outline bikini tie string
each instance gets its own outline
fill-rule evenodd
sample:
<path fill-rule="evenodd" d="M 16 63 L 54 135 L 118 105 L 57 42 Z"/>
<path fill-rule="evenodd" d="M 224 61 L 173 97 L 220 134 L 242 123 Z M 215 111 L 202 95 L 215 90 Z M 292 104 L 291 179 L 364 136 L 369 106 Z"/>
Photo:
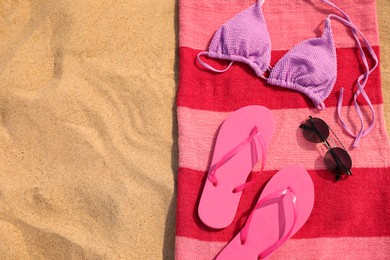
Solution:
<path fill-rule="evenodd" d="M 360 56 L 362 61 L 364 65 L 364 73 L 359 76 L 356 83 L 357 90 L 356 91 L 353 98 L 354 106 L 359 118 L 360 124 L 360 129 L 357 134 L 353 133 L 350 127 L 346 124 L 341 115 L 341 111 L 343 99 L 344 88 L 341 88 L 338 100 L 337 107 L 337 112 L 340 124 L 345 131 L 351 136 L 355 138 L 355 139 L 352 145 L 354 147 L 358 147 L 361 138 L 369 134 L 373 127 L 375 122 L 375 112 L 371 101 L 364 89 L 368 80 L 369 76 L 375 69 L 378 65 L 378 59 L 373 49 L 364 35 L 352 22 L 348 15 L 337 6 L 333 3 L 327 0 L 321 0 L 325 3 L 333 7 L 339 11 L 344 17 L 334 14 L 328 15 L 328 19 L 332 19 L 336 20 L 349 27 L 356 42 L 358 46 Z M 363 114 L 361 110 L 360 106 L 357 101 L 358 95 L 362 95 L 371 112 L 371 116 L 369 126 L 365 129 L 363 118 Z M 366 47 L 374 62 L 374 65 L 370 68 L 367 58 L 362 46 L 359 36 L 362 38 L 365 47 Z"/>

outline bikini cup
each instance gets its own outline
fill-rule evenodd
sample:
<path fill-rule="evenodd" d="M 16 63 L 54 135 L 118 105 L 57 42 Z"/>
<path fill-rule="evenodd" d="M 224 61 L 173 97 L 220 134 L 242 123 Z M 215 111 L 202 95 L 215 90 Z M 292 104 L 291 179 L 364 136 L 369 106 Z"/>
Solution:
<path fill-rule="evenodd" d="M 224 70 L 218 70 L 203 62 L 199 57 L 202 55 L 206 55 L 211 58 L 223 59 L 246 63 L 253 69 L 257 76 L 264 78 L 263 74 L 269 67 L 271 56 L 271 46 L 268 32 L 262 11 L 260 2 L 257 2 L 234 17 L 221 26 L 215 33 L 210 43 L 208 52 L 202 52 L 198 54 L 198 61 L 204 66 L 215 72 L 224 72 L 229 69 L 232 63 Z"/>
<path fill-rule="evenodd" d="M 274 67 L 270 69 L 271 43 L 267 27 L 261 7 L 264 0 L 260 0 L 232 18 L 220 27 L 214 35 L 207 51 L 200 52 L 197 57 L 199 63 L 210 70 L 221 73 L 227 71 L 234 61 L 246 63 L 253 69 L 256 75 L 266 80 L 268 84 L 295 90 L 307 95 L 320 110 L 325 108 L 324 100 L 329 96 L 335 84 L 337 76 L 337 58 L 330 20 L 334 19 L 349 27 L 358 45 L 365 69 L 365 73 L 358 78 L 357 85 L 357 90 L 354 96 L 354 104 L 360 120 L 360 130 L 356 135 L 344 121 L 341 116 L 342 98 L 343 89 L 341 88 L 337 110 L 341 125 L 349 135 L 356 138 L 352 146 L 357 148 L 359 140 L 370 132 L 374 125 L 375 115 L 370 99 L 364 90 L 369 74 L 378 66 L 378 60 L 375 54 L 364 35 L 353 24 L 347 14 L 331 2 L 327 0 L 321 0 L 341 12 L 343 17 L 333 14 L 328 15 L 325 21 L 324 31 L 321 37 L 308 39 L 300 43 L 289 51 L 276 63 Z M 356 98 L 361 94 L 370 108 L 372 115 L 370 125 L 366 128 L 364 127 L 363 116 Z M 202 54 L 212 58 L 232 60 L 226 69 L 219 70 L 201 60 Z M 363 41 L 374 61 L 374 66 L 369 68 L 366 56 L 363 50 L 359 38 L 359 34 Z M 270 72 L 269 77 L 265 78 L 264 74 L 268 69 Z"/>
<path fill-rule="evenodd" d="M 329 19 L 325 20 L 325 29 L 321 38 L 312 38 L 304 41 L 297 45 L 286 53 L 275 65 L 271 70 L 266 82 L 269 84 L 296 90 L 307 95 L 318 109 L 325 109 L 324 100 L 329 96 L 334 86 L 337 75 L 337 62 L 336 51 Z"/>

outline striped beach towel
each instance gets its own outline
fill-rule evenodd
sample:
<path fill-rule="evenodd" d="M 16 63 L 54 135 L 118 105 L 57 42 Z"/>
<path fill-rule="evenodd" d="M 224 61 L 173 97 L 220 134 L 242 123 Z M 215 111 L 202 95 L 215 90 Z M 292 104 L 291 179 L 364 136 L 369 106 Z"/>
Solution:
<path fill-rule="evenodd" d="M 179 0 L 179 86 L 177 96 L 177 110 L 179 134 L 179 160 L 176 229 L 176 259 L 213 259 L 218 253 L 240 230 L 266 182 L 279 170 L 289 165 L 298 164 L 306 168 L 312 177 L 315 188 L 315 203 L 311 216 L 304 226 L 273 255 L 272 259 L 390 259 L 390 143 L 385 128 L 379 67 L 372 73 L 365 88 L 373 104 L 376 115 L 376 123 L 371 133 L 360 141 L 360 146 L 355 149 L 349 148 L 354 140 L 338 125 L 336 108 L 339 89 L 345 88 L 342 115 L 358 132 L 358 119 L 353 104 L 353 95 L 356 90 L 355 81 L 362 72 L 362 66 L 357 47 L 348 28 L 333 20 L 332 25 L 337 52 L 338 72 L 336 84 L 331 94 L 325 101 L 326 109 L 319 112 L 307 97 L 298 92 L 268 85 L 254 73 L 249 66 L 237 62 L 225 73 L 217 74 L 202 68 L 196 61 L 196 55 L 207 48 L 210 40 L 218 27 L 236 14 L 253 4 L 255 0 L 217 0 L 213 1 L 199 0 Z M 225 229 L 213 230 L 202 224 L 197 213 L 197 207 L 211 157 L 218 128 L 229 113 L 247 105 L 261 105 L 271 109 L 275 119 L 275 131 L 268 152 L 267 164 L 258 182 L 243 192 L 235 220 Z M 321 35 L 326 16 L 337 11 L 317 0 L 274 0 L 265 2 L 263 10 L 272 42 L 271 66 L 275 64 L 287 51 L 303 40 Z M 325 169 L 323 158 L 326 148 L 320 144 L 316 145 L 305 140 L 297 127 L 310 115 L 321 118 L 329 125 L 350 153 L 353 163 L 353 175 L 345 180 L 334 182 L 334 176 Z M 375 0 L 334 0 L 333 2 L 346 12 L 368 40 L 379 57 L 379 42 Z M 221 67 L 230 63 L 208 59 L 209 64 Z M 370 115 L 369 109 L 361 99 L 363 114 Z M 258 174 L 260 167 L 256 166 L 252 174 Z"/>

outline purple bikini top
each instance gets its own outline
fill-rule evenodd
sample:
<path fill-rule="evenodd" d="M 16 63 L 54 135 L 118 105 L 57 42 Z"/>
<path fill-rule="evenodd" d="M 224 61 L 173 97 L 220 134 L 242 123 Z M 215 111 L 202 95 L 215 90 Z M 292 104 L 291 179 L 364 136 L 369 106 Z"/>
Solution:
<path fill-rule="evenodd" d="M 334 19 L 349 27 L 359 48 L 365 71 L 357 80 L 357 90 L 354 95 L 354 105 L 360 119 L 361 130 L 355 135 L 341 117 L 341 111 L 343 95 L 343 88 L 341 89 L 337 107 L 338 114 L 341 126 L 355 139 L 353 146 L 357 148 L 359 140 L 370 132 L 375 122 L 375 114 L 371 102 L 364 89 L 369 75 L 378 66 L 378 59 L 366 38 L 343 11 L 331 2 L 327 0 L 321 0 L 337 9 L 343 16 L 331 14 L 326 18 L 323 33 L 321 37 L 308 39 L 300 43 L 287 52 L 272 68 L 270 67 L 271 53 L 271 47 L 270 38 L 261 8 L 264 0 L 258 0 L 255 4 L 233 17 L 219 28 L 215 33 L 207 51 L 200 52 L 197 57 L 200 64 L 215 72 L 225 72 L 230 68 L 234 61 L 248 64 L 258 76 L 264 79 L 269 84 L 296 90 L 308 96 L 319 110 L 325 108 L 324 100 L 329 96 L 334 86 L 337 76 L 337 60 L 330 20 Z M 364 127 L 363 116 L 356 98 L 361 94 L 371 109 L 371 118 L 370 125 L 366 128 Z M 202 54 L 212 58 L 232 60 L 226 69 L 219 70 L 199 59 Z M 374 65 L 370 68 L 359 38 L 359 34 L 363 41 L 374 61 Z M 268 78 L 263 75 L 268 69 L 270 73 Z"/>

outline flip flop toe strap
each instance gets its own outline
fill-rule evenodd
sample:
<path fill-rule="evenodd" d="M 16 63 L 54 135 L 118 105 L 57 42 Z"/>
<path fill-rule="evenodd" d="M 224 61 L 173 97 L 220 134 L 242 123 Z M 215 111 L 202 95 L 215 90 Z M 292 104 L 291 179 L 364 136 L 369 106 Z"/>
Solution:
<path fill-rule="evenodd" d="M 254 126 L 251 131 L 248 137 L 246 138 L 240 143 L 227 153 L 216 163 L 210 167 L 208 174 L 208 179 L 214 186 L 218 186 L 218 181 L 216 175 L 217 170 L 226 163 L 249 144 L 251 145 L 251 153 L 253 165 L 257 163 L 258 159 L 258 156 L 256 147 L 257 143 L 259 144 L 261 148 L 262 160 L 261 171 L 263 171 L 266 159 L 266 147 L 265 142 L 260 132 L 256 126 Z M 243 190 L 250 186 L 254 182 L 256 178 L 246 183 L 240 185 L 235 188 L 232 192 L 238 192 Z"/>
<path fill-rule="evenodd" d="M 264 206 L 264 204 L 272 200 L 282 198 L 287 195 L 289 195 L 293 204 L 293 212 L 294 214 L 293 223 L 289 230 L 284 234 L 282 238 L 281 238 L 265 250 L 259 255 L 259 259 L 263 259 L 267 257 L 285 242 L 290 236 L 292 232 L 297 221 L 298 214 L 296 196 L 294 192 L 292 191 L 291 187 L 286 188 L 286 189 L 272 193 L 266 196 L 259 201 L 258 202 L 253 210 L 249 216 L 245 224 L 240 233 L 241 244 L 245 244 L 250 226 L 253 214 L 256 210 Z"/>

